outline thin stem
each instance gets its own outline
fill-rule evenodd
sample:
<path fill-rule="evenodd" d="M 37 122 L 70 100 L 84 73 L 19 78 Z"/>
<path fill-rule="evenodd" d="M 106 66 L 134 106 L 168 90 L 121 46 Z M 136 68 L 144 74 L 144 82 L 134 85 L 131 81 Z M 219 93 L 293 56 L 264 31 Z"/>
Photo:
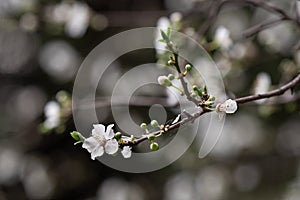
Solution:
<path fill-rule="evenodd" d="M 170 86 L 172 87 L 180 92 L 180 93 L 184 93 L 184 91 L 178 87 L 174 85 Z"/>
<path fill-rule="evenodd" d="M 251 95 L 235 99 L 235 101 L 239 104 L 245 103 L 261 99 L 270 98 L 270 97 L 279 96 L 283 94 L 288 90 L 293 89 L 300 81 L 300 73 L 298 73 L 298 75 L 289 82 L 282 86 L 276 89 L 266 93 L 260 94 Z"/>
<path fill-rule="evenodd" d="M 282 17 L 281 18 L 265 22 L 264 22 L 260 24 L 258 24 L 252 27 L 245 31 L 244 31 L 243 35 L 246 37 L 250 37 L 262 31 L 271 27 L 279 24 L 288 19 L 285 19 L 287 18 Z"/>

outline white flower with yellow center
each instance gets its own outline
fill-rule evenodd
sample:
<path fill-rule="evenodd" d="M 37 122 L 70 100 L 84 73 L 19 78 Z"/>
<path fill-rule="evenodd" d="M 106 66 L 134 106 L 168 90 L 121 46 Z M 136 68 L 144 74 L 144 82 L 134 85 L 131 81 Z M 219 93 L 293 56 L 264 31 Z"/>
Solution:
<path fill-rule="evenodd" d="M 114 139 L 114 133 L 112 129 L 114 125 L 112 124 L 107 127 L 106 132 L 105 130 L 105 126 L 101 124 L 97 124 L 92 126 L 94 126 L 94 128 L 92 131 L 92 135 L 88 138 L 84 140 L 82 147 L 88 150 L 89 153 L 91 153 L 91 157 L 94 161 L 96 159 L 95 158 L 103 155 L 104 151 L 108 154 L 115 154 L 118 150 L 118 143 L 116 139 Z"/>

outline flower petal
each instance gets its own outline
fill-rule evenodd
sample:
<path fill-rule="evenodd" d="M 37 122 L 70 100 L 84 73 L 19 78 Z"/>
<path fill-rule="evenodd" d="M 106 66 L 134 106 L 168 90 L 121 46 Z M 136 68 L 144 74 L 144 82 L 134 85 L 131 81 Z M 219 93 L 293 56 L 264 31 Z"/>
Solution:
<path fill-rule="evenodd" d="M 111 124 L 107 126 L 107 129 L 104 136 L 106 137 L 104 138 L 108 140 L 113 138 L 114 137 L 114 133 L 112 129 L 112 128 L 114 125 L 115 124 Z"/>
<path fill-rule="evenodd" d="M 95 158 L 103 155 L 104 151 L 104 150 L 103 146 L 98 146 L 95 150 L 94 148 L 94 152 L 93 150 L 91 154 L 91 159 L 94 160 L 95 160 Z"/>
<path fill-rule="evenodd" d="M 236 111 L 238 107 L 236 101 L 229 99 L 225 102 L 225 112 L 231 114 L 235 112 L 236 112 Z"/>
<path fill-rule="evenodd" d="M 121 151 L 121 152 L 124 158 L 130 158 L 132 153 L 131 148 L 132 147 L 126 146 L 122 148 L 124 149 Z"/>
<path fill-rule="evenodd" d="M 88 149 L 86 150 L 90 153 L 94 151 L 99 145 L 98 141 L 93 137 L 88 137 L 90 138 L 85 139 L 82 145 L 83 148 Z"/>
<path fill-rule="evenodd" d="M 108 140 L 106 144 L 105 145 L 105 152 L 108 154 L 113 154 L 117 152 L 118 150 L 118 143 L 116 139 L 111 139 L 113 140 Z"/>
<path fill-rule="evenodd" d="M 105 126 L 101 124 L 95 124 L 93 125 L 94 129 L 92 130 L 92 134 L 93 136 L 97 136 L 100 137 L 98 136 L 102 137 L 104 135 L 105 131 Z"/>

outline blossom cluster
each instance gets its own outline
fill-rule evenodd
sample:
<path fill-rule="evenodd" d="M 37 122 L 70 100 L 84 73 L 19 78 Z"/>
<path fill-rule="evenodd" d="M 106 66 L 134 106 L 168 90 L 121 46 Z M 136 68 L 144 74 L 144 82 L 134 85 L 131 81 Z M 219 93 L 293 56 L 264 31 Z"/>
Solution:
<path fill-rule="evenodd" d="M 118 151 L 120 146 L 116 136 L 117 134 L 112 129 L 114 125 L 112 124 L 108 125 L 106 129 L 103 124 L 94 124 L 93 127 L 92 133 L 89 138 L 85 138 L 78 132 L 72 132 L 71 135 L 73 138 L 79 142 L 82 142 L 82 147 L 86 149 L 91 155 L 91 159 L 94 160 L 98 157 L 102 156 L 105 153 L 112 155 L 116 154 Z M 124 146 L 121 152 L 124 158 L 130 158 L 132 153 L 131 149 L 133 148 L 129 146 Z"/>

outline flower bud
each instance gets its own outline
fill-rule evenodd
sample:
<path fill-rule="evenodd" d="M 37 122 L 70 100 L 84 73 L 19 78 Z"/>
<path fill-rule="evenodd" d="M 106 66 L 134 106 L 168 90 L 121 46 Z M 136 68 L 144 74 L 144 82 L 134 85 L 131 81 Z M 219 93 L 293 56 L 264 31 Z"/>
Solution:
<path fill-rule="evenodd" d="M 173 74 L 169 74 L 168 77 L 169 80 L 171 81 L 175 79 L 175 76 Z"/>
<path fill-rule="evenodd" d="M 159 147 L 158 143 L 154 142 L 153 141 L 150 145 L 150 149 L 153 151 L 157 151 L 159 148 Z"/>
<path fill-rule="evenodd" d="M 114 137 L 115 139 L 119 140 L 120 139 L 122 135 L 121 132 L 117 132 Z"/>
<path fill-rule="evenodd" d="M 174 64 L 173 60 L 168 60 L 167 64 L 171 66 L 172 65 Z"/>
<path fill-rule="evenodd" d="M 197 85 L 194 85 L 192 86 L 194 91 L 197 91 L 199 89 Z"/>
<path fill-rule="evenodd" d="M 159 76 L 158 79 L 158 83 L 163 86 L 170 87 L 168 86 L 172 86 L 172 84 L 170 80 L 169 80 L 167 76 Z"/>
<path fill-rule="evenodd" d="M 74 139 L 77 141 L 83 141 L 84 139 L 84 138 L 79 132 L 75 131 L 71 132 L 70 134 L 73 138 Z"/>
<path fill-rule="evenodd" d="M 185 65 L 185 69 L 188 73 L 192 68 L 193 67 L 189 64 L 186 64 L 188 65 Z"/>
<path fill-rule="evenodd" d="M 148 129 L 147 128 L 147 124 L 146 123 L 143 123 L 139 126 L 144 130 Z"/>
<path fill-rule="evenodd" d="M 202 91 L 197 85 L 193 85 L 193 89 L 198 95 L 198 96 L 202 97 L 203 95 Z"/>
<path fill-rule="evenodd" d="M 154 127 L 159 127 L 159 125 L 157 121 L 156 120 L 152 120 L 151 122 L 151 126 Z"/>

